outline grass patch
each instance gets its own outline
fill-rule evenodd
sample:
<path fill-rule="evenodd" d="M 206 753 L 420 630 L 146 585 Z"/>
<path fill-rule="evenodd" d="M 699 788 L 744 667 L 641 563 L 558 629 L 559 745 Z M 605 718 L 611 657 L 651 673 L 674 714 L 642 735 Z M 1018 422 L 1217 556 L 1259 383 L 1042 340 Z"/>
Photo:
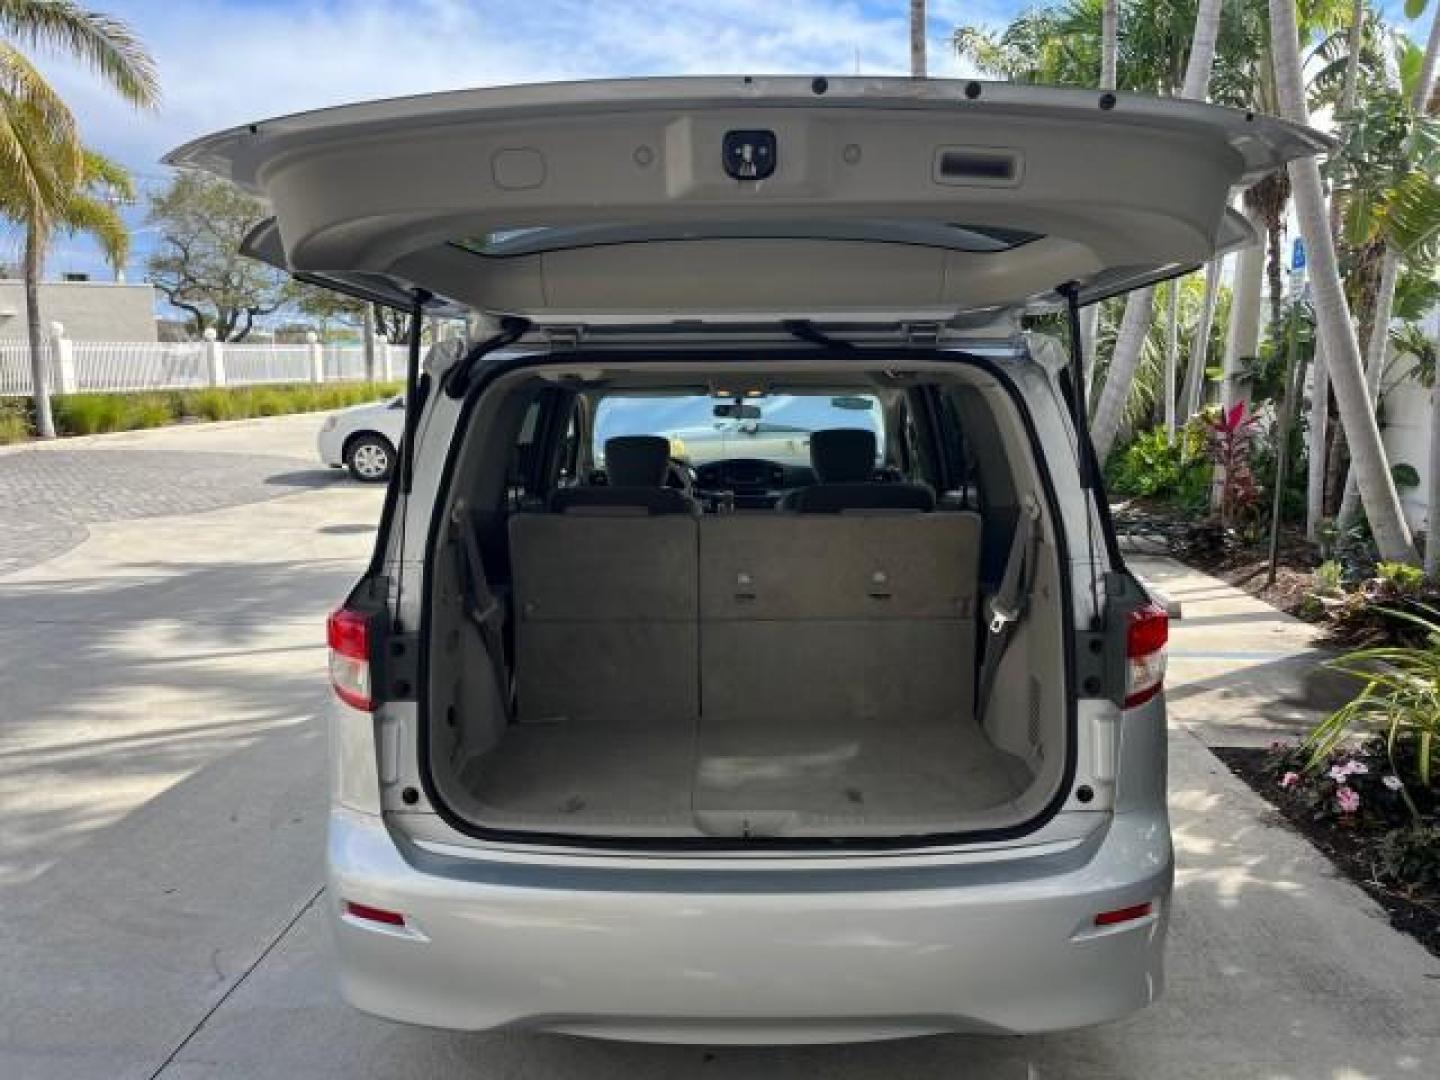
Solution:
<path fill-rule="evenodd" d="M 84 435 L 153 428 L 183 420 L 229 420 L 328 410 L 377 400 L 400 392 L 404 387 L 400 382 L 378 383 L 296 384 L 180 391 L 59 395 L 51 399 L 57 432 L 62 435 Z M 0 443 L 21 441 L 31 435 L 30 402 L 26 398 L 0 402 Z"/>
<path fill-rule="evenodd" d="M 26 403 L 12 400 L 0 400 L 0 445 L 22 441 L 29 437 L 30 423 Z"/>

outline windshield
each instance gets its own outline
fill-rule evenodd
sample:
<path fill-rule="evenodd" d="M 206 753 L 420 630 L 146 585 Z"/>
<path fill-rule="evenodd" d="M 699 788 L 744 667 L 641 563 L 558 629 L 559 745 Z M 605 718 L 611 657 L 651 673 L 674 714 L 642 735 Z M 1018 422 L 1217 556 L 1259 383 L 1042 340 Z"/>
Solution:
<path fill-rule="evenodd" d="M 834 428 L 862 428 L 876 434 L 878 466 L 884 459 L 883 415 L 877 397 L 861 394 L 827 395 L 773 395 L 748 397 L 738 404 L 732 400 L 707 396 L 617 395 L 604 398 L 598 406 L 594 428 L 594 460 L 603 469 L 605 440 L 618 435 L 655 434 L 669 438 L 672 455 L 693 465 L 734 458 L 756 458 L 791 466 L 809 466 L 809 433 Z"/>

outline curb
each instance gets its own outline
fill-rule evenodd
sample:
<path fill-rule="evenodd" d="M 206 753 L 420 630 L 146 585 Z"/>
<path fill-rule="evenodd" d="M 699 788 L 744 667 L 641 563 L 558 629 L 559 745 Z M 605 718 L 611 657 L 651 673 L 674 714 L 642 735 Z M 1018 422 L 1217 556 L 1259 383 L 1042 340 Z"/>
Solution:
<path fill-rule="evenodd" d="M 60 436 L 52 440 L 33 439 L 0 447 L 0 456 L 30 451 L 45 451 L 51 448 L 62 448 L 144 436 L 164 432 L 200 429 L 211 430 L 248 427 L 266 423 L 294 421 L 330 415 L 345 410 L 341 408 L 308 412 L 279 414 L 273 416 L 211 421 L 199 420 L 166 424 L 156 427 L 86 435 Z"/>

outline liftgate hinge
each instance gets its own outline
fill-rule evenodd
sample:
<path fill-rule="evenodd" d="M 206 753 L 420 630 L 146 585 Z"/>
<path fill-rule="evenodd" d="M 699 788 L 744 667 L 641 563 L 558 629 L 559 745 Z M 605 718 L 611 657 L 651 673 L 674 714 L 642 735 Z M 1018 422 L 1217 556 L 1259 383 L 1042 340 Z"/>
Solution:
<path fill-rule="evenodd" d="M 936 322 L 926 322 L 922 323 L 905 323 L 902 329 L 907 344 L 918 347 L 934 347 L 940 340 L 942 329 L 941 323 Z"/>
<path fill-rule="evenodd" d="M 1111 571 L 1104 574 L 1103 585 L 1104 591 L 1103 614 L 1098 627 L 1076 633 L 1076 673 L 1080 697 L 1108 699 L 1121 706 L 1125 696 L 1128 670 L 1127 643 L 1130 614 L 1147 601 L 1148 597 L 1129 574 Z"/>
<path fill-rule="evenodd" d="M 566 326 L 546 327 L 545 334 L 548 342 L 552 349 L 572 349 L 578 347 L 583 335 L 583 328 Z"/>
<path fill-rule="evenodd" d="M 384 635 L 381 645 L 382 655 L 376 658 L 375 670 L 371 672 L 375 683 L 373 696 L 376 702 L 415 700 L 416 694 L 416 682 L 418 675 L 418 634 L 391 633 Z"/>

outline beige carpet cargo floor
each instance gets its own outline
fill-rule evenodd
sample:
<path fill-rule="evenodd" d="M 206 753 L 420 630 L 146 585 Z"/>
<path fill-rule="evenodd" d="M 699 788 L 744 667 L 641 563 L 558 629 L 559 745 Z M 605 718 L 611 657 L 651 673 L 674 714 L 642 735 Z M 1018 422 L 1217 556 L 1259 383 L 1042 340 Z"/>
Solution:
<path fill-rule="evenodd" d="M 1021 760 L 994 747 L 970 719 L 919 723 L 911 719 L 902 728 L 849 722 L 818 733 L 812 724 L 765 730 L 696 731 L 686 725 L 631 731 L 607 731 L 580 725 L 533 723 L 512 725 L 497 748 L 467 765 L 461 780 L 475 802 L 468 809 L 481 825 L 582 834 L 764 836 L 916 834 L 959 830 L 968 816 L 1002 809 L 1028 787 L 1032 775 Z"/>

